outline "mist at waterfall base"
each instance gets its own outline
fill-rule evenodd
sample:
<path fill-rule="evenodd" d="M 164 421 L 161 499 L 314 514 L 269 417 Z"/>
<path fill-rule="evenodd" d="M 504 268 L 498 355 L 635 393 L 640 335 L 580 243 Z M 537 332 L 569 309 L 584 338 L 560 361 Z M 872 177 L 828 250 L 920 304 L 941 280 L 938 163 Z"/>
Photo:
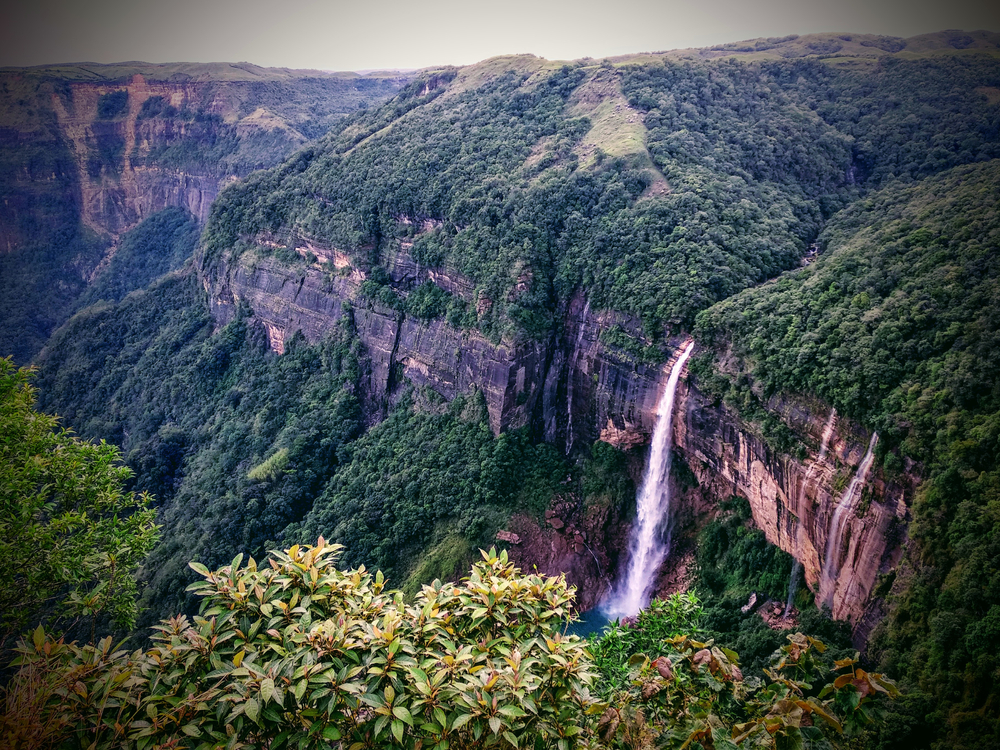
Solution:
<path fill-rule="evenodd" d="M 669 480 L 671 459 L 672 415 L 676 390 L 682 370 L 694 347 L 694 341 L 690 341 L 673 366 L 666 387 L 658 405 L 658 412 L 645 473 L 637 498 L 637 517 L 630 539 L 628 563 L 624 577 L 614 587 L 599 608 L 609 620 L 635 615 L 648 604 L 655 579 L 669 551 L 670 513 L 670 497 Z"/>

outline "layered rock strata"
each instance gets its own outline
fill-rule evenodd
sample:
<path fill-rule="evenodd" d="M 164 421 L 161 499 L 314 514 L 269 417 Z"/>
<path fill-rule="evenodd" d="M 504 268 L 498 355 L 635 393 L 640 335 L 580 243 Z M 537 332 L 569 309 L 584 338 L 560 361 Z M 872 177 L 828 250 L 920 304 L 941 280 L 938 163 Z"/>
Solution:
<path fill-rule="evenodd" d="M 674 435 L 679 452 L 700 482 L 718 499 L 737 494 L 749 501 L 755 523 L 770 541 L 802 562 L 805 581 L 812 591 L 817 592 L 833 513 L 864 455 L 871 433 L 845 419 L 838 419 L 825 456 L 820 458 L 820 443 L 830 407 L 804 399 L 772 398 L 767 406 L 801 437 L 807 456 L 801 459 L 774 451 L 738 414 L 724 404 L 714 403 L 689 382 L 678 388 L 679 409 L 675 418 Z M 839 545 L 841 563 L 835 582 L 832 610 L 835 619 L 847 619 L 856 627 L 860 626 L 879 576 L 896 566 L 901 556 L 901 544 L 909 518 L 908 504 L 916 481 L 916 468 L 890 481 L 877 466 L 868 476 L 864 489 L 854 497 Z"/>
<path fill-rule="evenodd" d="M 222 325 L 233 318 L 238 304 L 246 304 L 267 331 L 272 349 L 281 354 L 287 340 L 299 330 L 309 342 L 319 341 L 348 313 L 369 357 L 364 392 L 371 422 L 383 417 L 394 391 L 405 381 L 430 388 L 447 398 L 475 389 L 484 393 L 494 433 L 529 425 L 548 441 L 573 449 L 601 439 L 626 449 L 644 444 L 653 430 L 657 402 L 680 343 L 664 365 L 648 365 L 630 349 L 607 342 L 604 333 L 615 328 L 619 341 L 643 342 L 638 325 L 626 316 L 607 310 L 593 310 L 581 296 L 568 302 L 562 331 L 543 341 L 492 341 L 473 330 L 459 330 L 442 320 L 422 321 L 363 299 L 359 294 L 366 272 L 341 251 L 300 238 L 292 244 L 303 261 L 289 265 L 268 254 L 248 252 L 234 260 L 223 257 L 202 274 L 215 320 Z M 830 408 L 808 399 L 774 398 L 766 405 L 801 438 L 807 454 L 802 459 L 775 452 L 733 409 L 710 400 L 684 377 L 678 390 L 674 430 L 677 459 L 687 463 L 705 492 L 719 501 L 733 494 L 748 498 L 755 521 L 770 541 L 803 563 L 805 583 L 816 590 L 833 511 L 864 453 L 870 434 L 846 420 L 838 420 L 822 460 L 819 449 Z M 832 606 L 834 616 L 860 627 L 878 577 L 898 563 L 913 483 L 906 476 L 889 482 L 876 466 L 845 522 L 839 571 Z M 521 520 L 513 531 L 525 538 L 547 539 L 528 548 L 549 548 L 542 566 L 576 571 L 581 586 L 604 588 L 600 581 L 613 572 L 617 555 L 564 537 L 559 528 L 533 532 L 531 525 Z M 402 246 L 387 260 L 393 285 L 402 294 L 429 279 L 470 301 L 474 294 L 473 282 L 447 270 L 421 268 Z M 573 522 L 588 529 L 588 538 L 598 539 L 593 520 Z M 624 519 L 614 518 L 619 537 Z"/>

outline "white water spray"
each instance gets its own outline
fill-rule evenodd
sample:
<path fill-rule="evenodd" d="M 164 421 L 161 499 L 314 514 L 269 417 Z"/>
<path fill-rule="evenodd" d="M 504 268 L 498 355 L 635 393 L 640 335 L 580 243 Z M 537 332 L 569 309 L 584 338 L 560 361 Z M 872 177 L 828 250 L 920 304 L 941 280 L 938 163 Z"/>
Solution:
<path fill-rule="evenodd" d="M 797 591 L 798 581 L 802 566 L 798 559 L 794 559 L 793 566 L 791 572 L 786 605 L 783 614 L 783 618 L 788 618 L 793 605 L 795 595 Z"/>
<path fill-rule="evenodd" d="M 834 429 L 836 417 L 836 408 L 831 411 L 822 433 L 820 450 L 816 460 L 810 466 L 802 482 L 800 492 L 800 506 L 802 496 L 807 491 L 809 483 L 815 473 L 817 468 L 823 461 L 828 453 L 829 445 Z M 799 560 L 795 558 L 791 572 L 787 599 L 783 617 L 787 618 L 791 611 L 801 572 L 802 565 Z M 800 519 L 797 529 L 797 546 L 801 550 L 803 533 L 803 526 Z"/>
<path fill-rule="evenodd" d="M 671 459 L 672 415 L 676 389 L 682 370 L 694 347 L 692 340 L 672 367 L 666 388 L 660 399 L 646 471 L 637 498 L 637 519 L 630 542 L 630 557 L 625 577 L 611 593 L 601 607 L 611 620 L 635 615 L 648 603 L 652 587 L 658 572 L 669 551 L 670 496 L 669 479 Z"/>
<path fill-rule="evenodd" d="M 566 454 L 569 454 L 573 444 L 573 416 L 572 412 L 574 372 L 579 356 L 579 350 L 586 325 L 586 321 L 589 311 L 590 302 L 588 298 L 585 303 L 577 336 L 567 371 L 567 421 L 566 444 Z"/>
<path fill-rule="evenodd" d="M 839 569 L 839 560 L 845 523 L 848 514 L 853 508 L 855 499 L 862 489 L 874 460 L 874 448 L 878 440 L 878 433 L 873 433 L 867 450 L 858 469 L 834 510 L 827 538 L 824 563 L 822 569 L 819 593 L 820 602 L 825 605 L 832 606 Z"/>

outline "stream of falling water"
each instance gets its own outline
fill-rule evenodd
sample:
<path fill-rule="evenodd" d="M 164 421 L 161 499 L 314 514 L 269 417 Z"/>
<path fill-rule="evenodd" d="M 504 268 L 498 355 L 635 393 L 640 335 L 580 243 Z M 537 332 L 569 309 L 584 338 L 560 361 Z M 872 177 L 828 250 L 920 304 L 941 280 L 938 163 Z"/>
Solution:
<path fill-rule="evenodd" d="M 858 469 L 834 510 L 827 538 L 824 561 L 821 574 L 819 600 L 823 605 L 832 606 L 840 566 L 838 562 L 842 545 L 842 539 L 845 521 L 849 511 L 853 509 L 855 497 L 863 487 L 874 460 L 873 452 L 878 440 L 878 433 L 873 433 L 867 450 Z"/>
<path fill-rule="evenodd" d="M 831 437 L 834 429 L 836 417 L 836 409 L 832 408 L 822 434 L 820 450 L 817 458 L 810 466 L 802 482 L 800 493 L 800 500 L 807 490 L 809 482 L 815 473 L 817 466 L 822 463 L 827 454 Z M 792 608 L 802 568 L 801 562 L 796 557 L 791 572 L 787 599 L 783 617 L 787 618 Z M 802 550 L 803 523 L 800 519 L 797 528 L 797 541 L 796 548 Z"/>
<path fill-rule="evenodd" d="M 580 325 L 567 372 L 567 420 L 566 443 L 566 454 L 569 455 L 573 444 L 573 416 L 572 412 L 573 394 L 574 370 L 579 357 L 579 350 L 586 325 L 586 321 L 589 311 L 590 301 L 587 299 L 582 313 Z"/>
<path fill-rule="evenodd" d="M 630 541 L 628 568 L 623 579 L 611 592 L 601 607 L 611 620 L 635 615 L 648 603 L 651 589 L 660 568 L 669 551 L 670 494 L 669 477 L 671 460 L 672 416 L 675 394 L 682 370 L 694 347 L 693 340 L 687 346 L 672 367 L 666 388 L 660 399 L 646 470 L 637 499 L 637 518 Z"/>

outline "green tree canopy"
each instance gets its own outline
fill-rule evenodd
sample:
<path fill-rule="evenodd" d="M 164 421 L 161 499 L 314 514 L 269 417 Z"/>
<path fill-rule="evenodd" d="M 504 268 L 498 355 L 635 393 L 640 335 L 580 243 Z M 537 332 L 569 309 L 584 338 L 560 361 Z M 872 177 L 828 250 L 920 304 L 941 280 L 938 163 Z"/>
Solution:
<path fill-rule="evenodd" d="M 132 472 L 120 462 L 118 450 L 111 445 L 83 442 L 58 426 L 58 418 L 35 411 L 35 393 L 30 383 L 31 370 L 15 368 L 10 358 L 0 360 L 0 559 L 4 560 L 5 574 L 0 581 L 0 647 L 30 624 L 44 620 L 56 626 L 70 624 L 76 617 L 108 615 L 118 627 L 133 628 L 136 615 L 136 590 L 135 571 L 156 540 L 157 532 L 150 496 L 124 491 L 124 484 Z"/>

